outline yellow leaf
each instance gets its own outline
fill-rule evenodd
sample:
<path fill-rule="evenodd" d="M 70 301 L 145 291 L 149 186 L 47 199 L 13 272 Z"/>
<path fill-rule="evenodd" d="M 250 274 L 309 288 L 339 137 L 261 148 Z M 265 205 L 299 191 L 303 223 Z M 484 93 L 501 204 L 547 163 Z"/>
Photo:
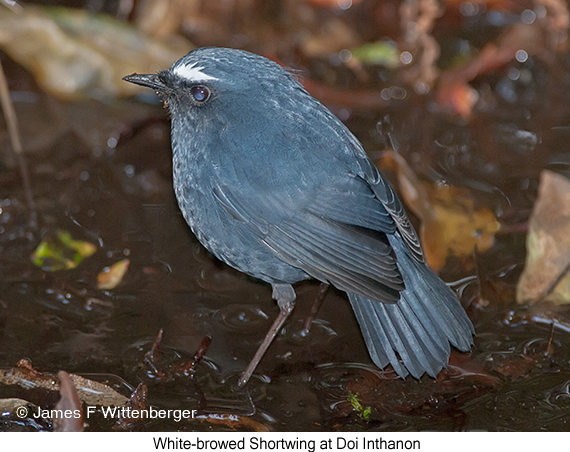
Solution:
<path fill-rule="evenodd" d="M 126 272 L 130 264 L 130 259 L 124 259 L 109 267 L 105 267 L 98 275 L 97 280 L 97 288 L 104 290 L 110 290 L 115 288 L 121 283 Z"/>
<path fill-rule="evenodd" d="M 399 184 L 400 192 L 405 203 L 421 221 L 419 233 L 427 263 L 432 269 L 437 270 L 444 266 L 448 256 L 453 255 L 462 258 L 470 256 L 475 246 L 481 251 L 485 251 L 493 245 L 495 233 L 499 230 L 500 226 L 492 211 L 486 208 L 476 209 L 470 191 L 463 188 L 447 186 L 443 184 L 433 185 L 422 183 L 407 164 L 402 156 L 393 151 L 389 151 L 383 157 L 380 163 L 383 167 L 387 167 L 396 172 Z"/>
<path fill-rule="evenodd" d="M 527 254 L 525 267 L 517 288 L 517 302 L 522 303 L 535 302 L 539 300 L 546 300 L 561 304 L 570 303 L 570 276 L 567 271 L 570 264 L 570 180 L 555 172 L 544 170 L 541 174 L 538 195 L 529 222 L 529 230 L 527 238 Z"/>

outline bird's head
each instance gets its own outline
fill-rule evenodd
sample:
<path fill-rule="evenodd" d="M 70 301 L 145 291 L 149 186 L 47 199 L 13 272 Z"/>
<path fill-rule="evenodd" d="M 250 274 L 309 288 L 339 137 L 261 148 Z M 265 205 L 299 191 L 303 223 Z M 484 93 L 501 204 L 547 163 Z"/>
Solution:
<path fill-rule="evenodd" d="M 134 74 L 124 77 L 126 81 L 153 89 L 169 107 L 174 121 L 181 120 L 197 124 L 206 119 L 224 123 L 262 114 L 289 103 L 294 93 L 304 92 L 302 87 L 291 74 L 272 61 L 255 54 L 235 49 L 208 47 L 192 51 L 173 64 L 171 68 L 155 74 Z"/>

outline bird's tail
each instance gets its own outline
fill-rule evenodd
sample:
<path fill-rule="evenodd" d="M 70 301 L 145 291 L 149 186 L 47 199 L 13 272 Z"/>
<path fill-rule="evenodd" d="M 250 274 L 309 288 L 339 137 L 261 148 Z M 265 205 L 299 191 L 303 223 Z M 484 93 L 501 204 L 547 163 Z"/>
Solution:
<path fill-rule="evenodd" d="M 398 266 L 404 278 L 406 289 L 402 291 L 400 300 L 393 304 L 378 302 L 353 293 L 348 294 L 351 303 L 361 328 L 369 352 L 374 363 L 382 369 L 390 363 L 401 378 L 409 374 L 419 379 L 424 373 L 434 377 L 448 364 L 450 353 L 450 344 L 462 351 L 469 351 L 473 342 L 474 328 L 454 292 L 436 275 L 427 267 L 412 258 L 399 236 L 391 236 L 390 241 L 398 260 Z"/>

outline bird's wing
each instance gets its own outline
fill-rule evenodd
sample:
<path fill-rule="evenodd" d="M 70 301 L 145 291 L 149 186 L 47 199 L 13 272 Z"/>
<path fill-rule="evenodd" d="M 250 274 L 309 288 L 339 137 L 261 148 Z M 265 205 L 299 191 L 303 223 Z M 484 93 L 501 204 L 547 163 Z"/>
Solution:
<path fill-rule="evenodd" d="M 421 263 L 425 263 L 419 238 L 404 209 L 402 204 L 391 186 L 382 175 L 378 172 L 379 177 L 377 183 L 370 185 L 373 191 L 393 220 L 403 240 L 414 259 Z"/>
<path fill-rule="evenodd" d="M 357 174 L 366 181 L 377 198 L 382 204 L 385 210 L 390 216 L 414 259 L 421 263 L 425 263 L 419 238 L 405 211 L 401 202 L 395 193 L 392 187 L 368 157 L 358 141 L 354 140 L 350 140 L 350 147 L 356 160 L 359 170 Z"/>
<path fill-rule="evenodd" d="M 275 190 L 262 196 L 248 195 L 224 185 L 218 185 L 214 190 L 214 195 L 220 204 L 236 219 L 247 224 L 254 229 L 257 237 L 278 257 L 285 262 L 304 271 L 316 279 L 331 283 L 341 290 L 362 295 L 370 299 L 392 303 L 399 299 L 399 292 L 404 289 L 403 279 L 397 266 L 395 255 L 384 233 L 394 233 L 396 229 L 391 217 L 365 182 L 355 177 L 321 187 L 309 198 L 306 193 L 293 194 Z"/>

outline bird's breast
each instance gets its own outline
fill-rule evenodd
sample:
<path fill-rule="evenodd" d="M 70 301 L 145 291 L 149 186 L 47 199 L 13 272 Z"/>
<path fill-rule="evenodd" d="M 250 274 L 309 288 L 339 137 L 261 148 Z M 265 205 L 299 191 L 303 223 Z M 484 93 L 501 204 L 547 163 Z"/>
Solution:
<path fill-rule="evenodd" d="M 215 165 L 215 159 L 210 159 L 204 150 L 193 152 L 178 149 L 173 154 L 173 178 L 175 194 L 184 218 L 197 238 L 206 249 L 223 262 L 249 275 L 271 283 L 292 283 L 309 278 L 306 273 L 279 260 L 263 242 L 260 235 L 260 231 L 248 223 L 235 218 L 219 203 L 214 194 L 214 189 L 220 181 Z"/>

